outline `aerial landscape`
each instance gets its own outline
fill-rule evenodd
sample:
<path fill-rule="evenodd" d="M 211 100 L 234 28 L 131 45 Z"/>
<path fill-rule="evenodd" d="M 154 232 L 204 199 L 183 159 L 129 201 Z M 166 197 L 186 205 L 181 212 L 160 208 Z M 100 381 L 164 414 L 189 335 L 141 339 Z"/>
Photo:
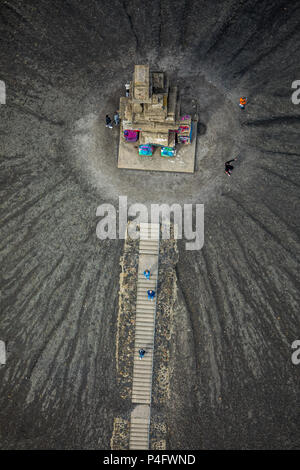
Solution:
<path fill-rule="evenodd" d="M 1 278 L 0 331 L 0 450 L 161 450 L 300 449 L 299 192 L 300 158 L 300 3 L 295 0 L 110 0 L 0 0 L 0 58 Z M 154 213 L 158 205 L 177 210 L 169 221 L 143 216 Z M 142 215 L 136 224 L 130 224 L 139 211 Z M 189 218 L 188 206 L 195 211 Z"/>

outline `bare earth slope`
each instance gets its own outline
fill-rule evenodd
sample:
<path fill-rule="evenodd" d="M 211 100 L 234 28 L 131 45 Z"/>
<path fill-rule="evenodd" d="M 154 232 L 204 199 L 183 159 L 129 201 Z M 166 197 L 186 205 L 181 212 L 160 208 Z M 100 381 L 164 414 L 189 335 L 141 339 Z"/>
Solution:
<path fill-rule="evenodd" d="M 5 449 L 109 449 L 114 417 L 130 408 L 120 399 L 115 378 L 115 341 L 118 301 L 119 259 L 122 252 L 122 240 L 100 242 L 96 236 L 96 207 L 105 201 L 117 204 L 119 195 L 127 195 L 131 202 L 192 202 L 205 204 L 205 245 L 200 252 L 187 252 L 179 242 L 179 261 L 176 268 L 178 292 L 175 334 L 172 340 L 171 405 L 163 411 L 168 415 L 168 448 L 299 448 L 299 367 L 291 363 L 291 343 L 299 338 L 300 326 L 297 302 L 297 214 L 299 190 L 299 155 L 300 107 L 291 102 L 291 83 L 300 77 L 299 58 L 300 2 L 276 0 L 223 1 L 185 0 L 122 1 L 70 0 L 36 1 L 0 0 L 0 79 L 7 83 L 7 105 L 0 105 L 1 223 L 1 303 L 0 336 L 7 344 L 7 364 L 0 367 L 0 448 Z M 194 111 L 192 99 L 196 100 L 200 119 L 195 175 L 150 174 L 116 169 L 118 132 L 104 128 L 105 113 L 113 114 L 135 63 L 149 63 L 152 69 L 164 69 L 181 90 L 183 106 L 188 113 Z M 224 161 L 240 156 L 230 179 L 224 173 Z M 241 94 L 249 97 L 249 105 L 243 113 L 237 106 Z M 145 193 L 150 178 L 156 190 L 151 195 Z"/>

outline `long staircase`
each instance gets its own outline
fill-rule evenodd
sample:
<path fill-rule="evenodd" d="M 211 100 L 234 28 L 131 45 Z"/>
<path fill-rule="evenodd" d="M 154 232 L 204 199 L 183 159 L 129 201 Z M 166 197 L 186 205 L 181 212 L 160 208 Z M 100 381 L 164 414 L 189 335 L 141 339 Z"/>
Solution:
<path fill-rule="evenodd" d="M 149 436 L 150 412 L 152 385 L 153 360 L 157 287 L 159 248 L 159 234 L 160 228 L 159 224 L 140 223 L 139 263 L 138 270 L 137 293 L 135 335 L 133 376 L 132 395 L 132 403 L 137 405 L 131 415 L 129 449 L 149 449 Z M 154 290 L 156 294 L 153 300 L 148 300 L 148 289 Z M 146 269 L 150 269 L 150 280 L 146 279 L 143 273 Z M 138 350 L 143 349 L 146 351 L 144 357 L 140 360 Z"/>

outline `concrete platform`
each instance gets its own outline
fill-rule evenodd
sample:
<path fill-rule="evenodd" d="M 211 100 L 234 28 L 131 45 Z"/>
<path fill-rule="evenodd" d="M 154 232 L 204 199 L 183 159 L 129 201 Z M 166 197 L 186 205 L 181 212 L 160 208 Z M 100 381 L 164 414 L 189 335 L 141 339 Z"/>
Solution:
<path fill-rule="evenodd" d="M 127 143 L 125 140 L 121 130 L 120 137 L 118 159 L 118 168 L 123 169 L 131 169 L 149 171 L 160 171 L 175 172 L 194 173 L 195 165 L 197 121 L 193 121 L 192 143 L 189 145 L 177 145 L 177 153 L 176 157 L 162 157 L 160 154 L 160 147 L 156 148 L 152 156 L 150 157 L 138 155 L 138 149 L 139 143 Z"/>

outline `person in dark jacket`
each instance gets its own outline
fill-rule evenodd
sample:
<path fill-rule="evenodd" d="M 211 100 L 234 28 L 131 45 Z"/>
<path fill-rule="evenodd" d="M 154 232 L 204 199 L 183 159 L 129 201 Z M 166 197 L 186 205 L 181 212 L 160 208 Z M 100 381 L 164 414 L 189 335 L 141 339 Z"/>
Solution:
<path fill-rule="evenodd" d="M 106 127 L 112 128 L 111 117 L 110 119 L 109 115 L 106 115 Z"/>
<path fill-rule="evenodd" d="M 153 300 L 155 296 L 155 291 L 151 290 L 148 290 L 147 292 L 148 296 L 148 300 L 154 301 Z"/>
<path fill-rule="evenodd" d="M 144 349 L 140 349 L 139 352 L 139 357 L 141 361 L 142 359 L 143 358 L 145 354 L 145 350 Z"/>
<path fill-rule="evenodd" d="M 230 163 L 237 160 L 237 158 L 235 158 L 229 161 L 225 162 L 225 173 L 229 176 L 231 176 L 231 173 L 234 168 Z"/>

